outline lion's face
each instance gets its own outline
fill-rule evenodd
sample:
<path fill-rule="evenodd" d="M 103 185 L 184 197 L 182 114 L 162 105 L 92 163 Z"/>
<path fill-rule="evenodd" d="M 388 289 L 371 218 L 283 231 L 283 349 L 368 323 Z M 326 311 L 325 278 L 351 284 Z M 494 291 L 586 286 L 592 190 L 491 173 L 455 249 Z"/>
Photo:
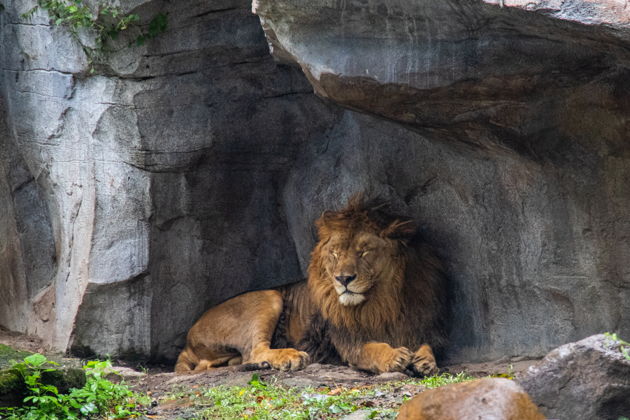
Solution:
<path fill-rule="evenodd" d="M 392 246 L 391 241 L 380 237 L 373 233 L 363 231 L 358 233 L 336 232 L 332 234 L 327 242 L 322 248 L 322 253 L 325 260 L 324 266 L 327 276 L 338 296 L 339 303 L 345 306 L 354 306 L 362 303 L 367 299 L 367 294 L 380 280 L 381 274 L 392 258 Z"/>

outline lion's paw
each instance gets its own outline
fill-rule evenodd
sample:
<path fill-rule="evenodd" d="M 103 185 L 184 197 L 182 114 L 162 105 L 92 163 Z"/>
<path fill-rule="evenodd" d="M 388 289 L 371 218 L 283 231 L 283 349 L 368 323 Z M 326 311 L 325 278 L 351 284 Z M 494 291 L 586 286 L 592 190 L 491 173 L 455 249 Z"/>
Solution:
<path fill-rule="evenodd" d="M 305 352 L 290 348 L 283 349 L 270 349 L 264 360 L 273 368 L 284 371 L 290 371 L 299 370 L 305 368 L 309 361 L 309 355 Z"/>
<path fill-rule="evenodd" d="M 414 376 L 429 376 L 434 375 L 438 373 L 438 369 L 435 358 L 431 349 L 429 345 L 423 345 L 414 353 L 409 366 L 409 369 L 413 372 Z"/>
<path fill-rule="evenodd" d="M 380 373 L 387 372 L 403 372 L 409 366 L 414 355 L 410 350 L 405 347 L 399 347 L 397 348 L 391 348 L 390 352 L 384 354 L 379 364 L 378 369 Z"/>

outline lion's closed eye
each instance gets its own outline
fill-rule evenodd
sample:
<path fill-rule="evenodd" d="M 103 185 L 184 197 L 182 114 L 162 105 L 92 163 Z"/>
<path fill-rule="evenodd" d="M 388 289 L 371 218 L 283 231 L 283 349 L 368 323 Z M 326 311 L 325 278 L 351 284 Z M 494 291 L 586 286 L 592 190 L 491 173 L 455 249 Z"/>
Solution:
<path fill-rule="evenodd" d="M 357 250 L 357 255 L 361 258 L 363 258 L 367 256 L 368 254 L 372 254 L 373 249 L 363 249 L 358 251 Z"/>

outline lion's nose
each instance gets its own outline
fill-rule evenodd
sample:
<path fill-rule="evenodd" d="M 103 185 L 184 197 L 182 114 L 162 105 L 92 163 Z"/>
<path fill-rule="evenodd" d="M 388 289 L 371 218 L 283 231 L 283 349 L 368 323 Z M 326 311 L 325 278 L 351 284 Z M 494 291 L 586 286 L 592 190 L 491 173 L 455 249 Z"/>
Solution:
<path fill-rule="evenodd" d="M 348 276 L 349 275 L 343 275 L 337 276 L 335 277 L 337 281 L 341 283 L 342 285 L 346 286 L 351 282 L 357 277 L 356 274 Z"/>

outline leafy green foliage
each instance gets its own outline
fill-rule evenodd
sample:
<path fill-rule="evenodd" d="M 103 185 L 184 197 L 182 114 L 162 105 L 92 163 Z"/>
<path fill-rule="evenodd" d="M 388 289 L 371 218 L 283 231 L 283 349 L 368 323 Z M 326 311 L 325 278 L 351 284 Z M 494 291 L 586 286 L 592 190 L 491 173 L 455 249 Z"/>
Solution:
<path fill-rule="evenodd" d="M 254 374 L 246 386 L 219 386 L 205 389 L 189 390 L 169 395 L 165 400 L 177 400 L 185 405 L 189 405 L 197 418 L 206 420 L 224 418 L 245 418 L 261 420 L 282 419 L 326 419 L 341 418 L 357 410 L 366 410 L 368 419 L 395 419 L 401 403 L 412 395 L 402 395 L 400 390 L 409 387 L 417 392 L 427 388 L 433 388 L 472 379 L 469 375 L 461 373 L 456 375 L 445 374 L 419 379 L 411 379 L 382 384 L 370 385 L 353 388 L 338 387 L 333 389 L 327 387 L 317 388 L 293 388 L 262 380 L 258 374 Z"/>
<path fill-rule="evenodd" d="M 625 359 L 630 360 L 630 342 L 624 341 L 623 339 L 619 338 L 617 334 L 615 333 L 611 333 L 607 332 L 603 334 L 613 342 L 619 346 L 619 350 L 624 357 Z"/>
<path fill-rule="evenodd" d="M 136 395 L 123 383 L 116 384 L 105 378 L 113 372 L 109 361 L 90 361 L 83 367 L 86 378 L 86 384 L 81 388 L 73 388 L 67 393 L 61 393 L 56 386 L 46 383 L 44 377 L 47 372 L 56 372 L 58 364 L 49 360 L 41 354 L 34 354 L 24 358 L 23 362 L 15 363 L 12 368 L 22 376 L 28 392 L 22 407 L 0 408 L 0 417 L 5 416 L 10 420 L 74 420 L 91 418 L 107 414 L 109 418 L 125 418 L 139 414 L 136 410 L 137 403 L 142 402 L 142 398 Z"/>
<path fill-rule="evenodd" d="M 135 44 L 141 45 L 166 31 L 168 24 L 168 16 L 163 13 L 159 13 L 145 25 L 141 25 L 139 14 L 125 14 L 119 7 L 115 7 L 105 3 L 101 3 L 96 6 L 96 10 L 92 10 L 83 0 L 38 0 L 37 6 L 22 15 L 22 19 L 30 19 L 38 9 L 46 10 L 53 25 L 65 27 L 73 37 L 81 46 L 89 60 L 90 72 L 93 73 L 95 64 L 103 62 L 108 51 L 107 47 L 110 41 L 117 39 L 120 33 L 135 27 Z M 93 35 L 94 45 L 88 45 L 80 35 L 80 31 L 87 31 Z"/>
<path fill-rule="evenodd" d="M 261 380 L 259 374 L 254 373 L 256 374 L 253 374 L 251 379 L 248 383 L 250 386 L 256 389 L 263 389 L 267 388 L 267 384 Z"/>

